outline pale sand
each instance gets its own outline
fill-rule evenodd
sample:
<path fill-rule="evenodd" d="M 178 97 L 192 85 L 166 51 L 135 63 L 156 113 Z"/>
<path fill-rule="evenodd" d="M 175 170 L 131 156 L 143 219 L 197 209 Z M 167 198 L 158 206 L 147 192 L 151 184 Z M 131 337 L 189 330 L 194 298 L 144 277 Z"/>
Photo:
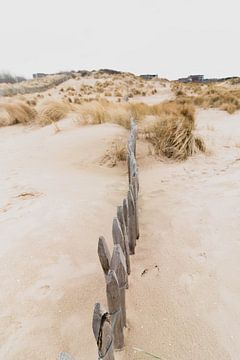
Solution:
<path fill-rule="evenodd" d="M 60 351 L 68 351 L 78 359 L 96 359 L 96 346 L 91 327 L 92 315 L 94 303 L 99 300 L 105 303 L 104 280 L 97 258 L 97 243 L 99 235 L 104 235 L 111 245 L 111 223 L 118 201 L 126 194 L 127 185 L 126 166 L 115 168 L 100 167 L 99 162 L 114 137 L 125 136 L 129 133 L 117 125 L 106 125 L 78 127 L 65 126 L 65 130 L 55 135 L 52 126 L 37 130 L 18 127 L 0 128 L 1 173 L 0 178 L 1 189 L 0 204 L 0 271 L 1 281 L 0 304 L 0 359 L 10 360 L 43 359 L 49 360 L 55 359 Z M 28 192 L 33 195 L 16 197 Z M 64 123 L 58 125 L 63 128 Z"/>
<path fill-rule="evenodd" d="M 222 111 L 201 111 L 198 117 L 198 129 L 204 136 L 213 153 L 209 156 L 196 156 L 181 164 L 162 163 L 161 161 L 140 161 L 141 207 L 140 217 L 141 221 L 141 238 L 138 242 L 137 252 L 132 262 L 132 273 L 127 301 L 130 331 L 127 336 L 127 351 L 120 359 L 148 359 L 146 355 L 135 353 L 131 347 L 135 346 L 155 354 L 166 360 L 221 360 L 240 360 L 240 346 L 239 338 L 240 328 L 240 306 L 239 302 L 240 290 L 240 227 L 239 223 L 240 213 L 240 189 L 239 185 L 240 175 L 240 114 L 230 116 Z M 144 276 L 140 274 L 146 269 Z"/>
<path fill-rule="evenodd" d="M 68 122 L 61 122 L 60 127 L 64 130 L 54 135 L 52 126 L 41 129 L 30 129 L 19 126 L 0 129 L 0 150 L 1 156 L 0 195 L 0 271 L 1 281 L 0 304 L 0 360 L 55 360 L 59 351 L 68 351 L 78 360 L 96 359 L 96 347 L 91 328 L 92 310 L 96 300 L 106 304 L 103 278 L 96 251 L 98 236 L 103 233 L 111 246 L 111 222 L 118 204 L 126 194 L 127 176 L 125 167 L 110 168 L 98 165 L 114 136 L 127 136 L 127 132 L 116 125 L 77 127 Z M 141 237 L 138 241 L 135 257 L 131 257 L 132 273 L 130 277 L 130 287 L 127 293 L 127 309 L 128 325 L 125 351 L 116 354 L 116 360 L 147 359 L 146 355 L 133 351 L 134 346 L 159 355 L 164 360 L 238 360 L 240 351 L 239 335 L 240 329 L 239 281 L 240 271 L 239 201 L 240 131 L 239 114 L 231 116 L 219 111 L 202 111 L 198 117 L 198 126 L 212 151 L 211 155 L 198 155 L 183 163 L 177 164 L 146 157 L 146 147 L 139 142 L 138 159 L 140 170 L 140 223 Z M 25 192 L 33 193 L 27 196 L 16 197 Z"/>

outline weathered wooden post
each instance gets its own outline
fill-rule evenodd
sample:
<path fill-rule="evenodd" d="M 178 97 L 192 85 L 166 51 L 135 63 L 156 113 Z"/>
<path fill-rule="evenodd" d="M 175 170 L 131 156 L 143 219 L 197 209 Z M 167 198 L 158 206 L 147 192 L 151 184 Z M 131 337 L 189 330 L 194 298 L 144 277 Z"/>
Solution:
<path fill-rule="evenodd" d="M 123 212 L 126 228 L 127 234 L 128 236 L 128 204 L 127 199 L 124 199 L 123 202 Z"/>
<path fill-rule="evenodd" d="M 127 159 L 128 173 L 128 179 L 130 185 L 131 182 L 131 176 L 130 161 L 130 149 L 128 145 L 128 152 Z"/>
<path fill-rule="evenodd" d="M 110 268 L 110 266 L 111 256 L 105 239 L 101 236 L 100 238 L 99 236 L 98 249 L 98 254 L 101 265 L 104 272 L 105 276 L 107 275 Z"/>
<path fill-rule="evenodd" d="M 119 286 L 116 274 L 113 270 L 110 270 L 106 278 L 106 286 L 107 298 L 109 313 L 111 316 L 111 322 L 113 330 L 114 338 L 114 348 L 120 350 L 124 347 L 124 337 L 122 319 L 121 310 L 120 293 Z"/>
<path fill-rule="evenodd" d="M 113 219 L 112 229 L 112 233 L 113 241 L 114 245 L 119 244 L 121 247 L 124 255 L 124 259 L 126 268 L 127 268 L 127 256 L 128 258 L 128 263 L 129 261 L 129 248 L 128 250 L 125 244 L 125 240 L 124 235 L 122 231 L 120 222 L 117 217 Z"/>
<path fill-rule="evenodd" d="M 119 218 L 114 218 L 112 224 L 112 236 L 114 245 L 119 244 L 121 247 L 124 254 L 125 256 L 125 250 L 124 237 L 119 220 L 117 219 Z"/>
<path fill-rule="evenodd" d="M 138 216 L 138 209 L 137 194 L 136 189 L 134 185 L 135 179 L 135 177 L 133 176 L 131 185 L 129 185 L 129 189 L 132 195 L 132 196 L 134 203 L 134 217 L 135 235 L 136 239 L 140 238 L 139 237 L 139 233 Z"/>
<path fill-rule="evenodd" d="M 123 201 L 123 213 L 126 226 L 127 237 L 129 252 L 129 254 L 133 254 L 131 252 L 130 246 L 131 232 L 132 231 L 130 226 L 130 229 L 129 226 L 129 214 L 128 201 L 128 197 L 126 200 L 126 197 Z"/>
<path fill-rule="evenodd" d="M 112 327 L 110 320 L 110 316 L 108 312 L 102 307 L 100 303 L 96 303 L 94 309 L 92 324 L 93 332 L 97 343 L 98 351 L 98 357 L 99 359 L 108 360 L 114 360 L 113 334 Z"/>
<path fill-rule="evenodd" d="M 132 181 L 132 185 L 130 185 L 130 187 L 132 186 L 132 190 L 134 199 L 135 207 L 135 216 L 136 234 L 136 239 L 139 239 L 140 235 L 139 230 L 138 210 L 138 196 L 137 181 L 136 176 L 133 176 Z"/>
<path fill-rule="evenodd" d="M 125 253 L 126 263 L 128 276 L 131 272 L 130 264 L 129 247 L 128 236 L 127 231 L 124 214 L 123 211 L 123 206 L 118 206 L 117 209 L 117 217 L 119 221 L 122 231 L 124 239 Z"/>
<path fill-rule="evenodd" d="M 117 277 L 119 287 L 120 297 L 121 309 L 123 324 L 126 328 L 126 311 L 125 292 L 127 285 L 128 287 L 127 277 L 128 279 L 126 268 L 125 258 L 120 245 L 119 244 L 115 245 L 114 244 L 113 252 L 111 260 L 110 268 L 114 271 Z"/>
<path fill-rule="evenodd" d="M 133 197 L 132 191 L 130 189 L 128 192 L 128 227 L 129 245 L 130 253 L 131 255 L 135 254 L 136 238 L 136 228 L 135 209 L 135 203 Z"/>

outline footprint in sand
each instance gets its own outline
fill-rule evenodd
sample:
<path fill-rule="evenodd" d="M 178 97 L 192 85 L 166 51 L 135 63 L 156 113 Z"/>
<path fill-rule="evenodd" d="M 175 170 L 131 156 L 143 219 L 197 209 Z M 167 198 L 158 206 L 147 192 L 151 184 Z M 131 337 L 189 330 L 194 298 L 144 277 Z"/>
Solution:
<path fill-rule="evenodd" d="M 160 189 L 152 191 L 149 195 L 150 199 L 151 197 L 155 197 L 159 195 L 160 195 L 165 192 L 163 189 Z"/>
<path fill-rule="evenodd" d="M 197 255 L 197 260 L 201 263 L 203 263 L 207 261 L 207 256 L 206 252 L 202 252 Z"/>
<path fill-rule="evenodd" d="M 47 295 L 48 291 L 49 293 L 50 287 L 49 285 L 44 285 L 40 287 L 40 291 L 42 295 Z"/>

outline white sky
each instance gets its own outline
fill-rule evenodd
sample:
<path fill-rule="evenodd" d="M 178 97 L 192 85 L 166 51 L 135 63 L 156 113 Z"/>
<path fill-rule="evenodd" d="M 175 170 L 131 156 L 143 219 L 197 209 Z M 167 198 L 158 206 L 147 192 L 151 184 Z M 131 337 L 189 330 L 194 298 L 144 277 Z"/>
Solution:
<path fill-rule="evenodd" d="M 240 76 L 240 0 L 97 0 L 0 0 L 0 70 L 8 70 L 19 75 L 31 76 L 32 72 L 54 72 L 62 70 L 71 70 L 109 68 L 137 73 L 158 73 L 160 77 L 167 77 L 171 79 L 191 74 L 203 74 L 208 77 L 236 75 Z"/>

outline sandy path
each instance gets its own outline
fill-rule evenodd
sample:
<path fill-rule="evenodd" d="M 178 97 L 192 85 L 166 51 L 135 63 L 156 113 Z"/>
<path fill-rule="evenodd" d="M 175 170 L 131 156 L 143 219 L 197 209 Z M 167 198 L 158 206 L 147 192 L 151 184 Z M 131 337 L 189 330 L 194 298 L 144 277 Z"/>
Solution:
<path fill-rule="evenodd" d="M 138 244 L 137 252 L 132 261 L 133 272 L 127 301 L 129 317 L 129 327 L 126 352 L 120 359 L 147 359 L 147 356 L 133 351 L 134 346 L 156 354 L 164 360 L 201 360 L 205 359 L 220 360 L 238 360 L 240 352 L 239 334 L 240 330 L 239 280 L 240 272 L 240 241 L 239 231 L 240 201 L 239 175 L 240 153 L 239 147 L 240 131 L 239 115 L 230 116 L 220 111 L 202 111 L 198 117 L 198 126 L 201 133 L 205 135 L 209 146 L 213 152 L 211 156 L 198 156 L 180 164 L 172 164 L 159 161 L 148 162 L 140 160 L 141 206 L 141 228 L 142 234 Z"/>
<path fill-rule="evenodd" d="M 17 126 L 0 129 L 1 172 L 0 177 L 1 190 L 0 203 L 0 277 L 1 281 L 0 304 L 0 359 L 9 360 L 55 360 L 60 351 L 68 351 L 77 359 L 96 359 L 96 347 L 91 328 L 92 313 L 94 304 L 98 299 L 105 303 L 104 280 L 98 261 L 96 249 L 99 235 L 104 234 L 110 242 L 111 224 L 118 202 L 126 192 L 127 182 L 125 167 L 111 168 L 99 166 L 99 162 L 114 137 L 128 135 L 126 131 L 116 125 L 88 126 L 80 128 L 68 126 L 63 122 L 60 126 L 64 131 L 54 134 L 52 126 L 37 130 Z"/>

